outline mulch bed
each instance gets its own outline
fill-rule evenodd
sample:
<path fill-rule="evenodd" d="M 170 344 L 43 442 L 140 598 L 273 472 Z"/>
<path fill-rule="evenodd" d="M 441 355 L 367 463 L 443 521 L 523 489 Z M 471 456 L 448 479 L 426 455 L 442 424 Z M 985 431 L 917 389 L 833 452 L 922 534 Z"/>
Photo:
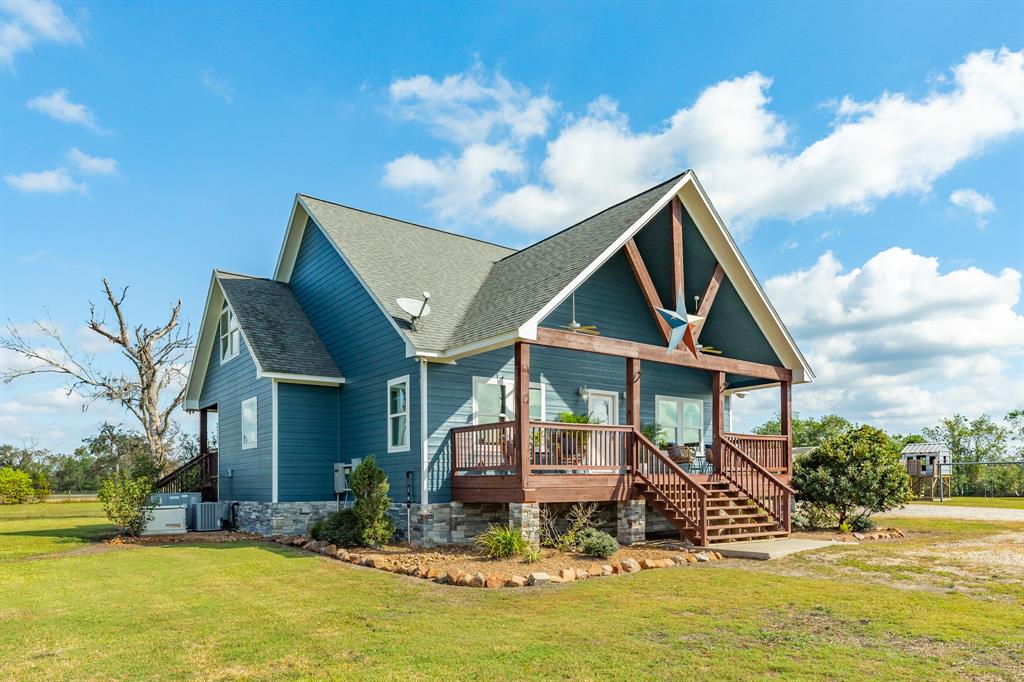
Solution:
<path fill-rule="evenodd" d="M 300 536 L 277 536 L 271 540 L 349 563 L 430 580 L 444 584 L 473 587 L 517 587 L 575 581 L 611 575 L 715 561 L 723 558 L 717 552 L 687 547 L 678 542 L 650 543 L 622 548 L 609 559 L 601 559 L 550 549 L 542 549 L 540 560 L 526 564 L 520 559 L 489 559 L 473 546 L 458 545 L 430 548 L 399 544 L 375 548 L 348 550 Z"/>
<path fill-rule="evenodd" d="M 106 541 L 107 544 L 119 545 L 124 544 L 153 546 L 160 545 L 203 542 L 201 543 L 211 543 L 247 541 L 265 541 L 265 537 L 257 534 L 233 531 L 216 531 L 212 532 L 192 532 L 169 535 L 156 535 L 132 537 L 124 536 L 117 536 Z"/>

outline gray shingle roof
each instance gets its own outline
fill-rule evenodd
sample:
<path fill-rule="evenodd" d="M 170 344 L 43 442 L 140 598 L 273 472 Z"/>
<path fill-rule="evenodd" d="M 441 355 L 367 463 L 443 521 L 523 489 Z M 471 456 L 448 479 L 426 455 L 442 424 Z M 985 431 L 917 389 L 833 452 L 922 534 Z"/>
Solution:
<path fill-rule="evenodd" d="M 342 378 L 342 374 L 324 346 L 288 285 L 277 281 L 220 271 L 216 271 L 217 278 L 247 340 L 251 350 L 264 372 L 296 374 L 324 377 Z"/>
<path fill-rule="evenodd" d="M 611 207 L 575 225 L 519 251 L 435 229 L 427 228 L 301 195 L 304 205 L 391 316 L 397 320 L 418 350 L 442 351 L 515 330 L 549 302 L 631 225 L 663 197 L 681 175 Z M 419 298 L 424 290 L 431 292 L 431 313 L 413 332 L 408 326 L 408 316 L 394 303 L 397 297 Z"/>
<path fill-rule="evenodd" d="M 495 263 L 515 250 L 466 237 L 389 218 L 302 195 L 302 199 L 312 216 L 338 248 L 388 313 L 395 318 L 418 350 L 442 350 L 448 347 L 454 330 L 459 326 Z M 423 291 L 429 291 L 431 311 L 414 332 L 408 325 L 409 317 L 395 302 L 398 297 L 420 298 Z"/>

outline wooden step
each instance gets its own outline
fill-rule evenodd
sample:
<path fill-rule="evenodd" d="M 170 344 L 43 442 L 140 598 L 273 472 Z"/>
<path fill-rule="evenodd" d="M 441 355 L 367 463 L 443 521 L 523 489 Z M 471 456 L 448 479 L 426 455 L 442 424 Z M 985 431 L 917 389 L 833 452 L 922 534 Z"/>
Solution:
<path fill-rule="evenodd" d="M 708 525 L 708 532 L 715 531 L 721 534 L 723 531 L 732 530 L 755 529 L 769 529 L 771 530 L 778 529 L 778 525 L 774 520 L 761 523 L 756 522 L 752 523 Z"/>
<path fill-rule="evenodd" d="M 731 542 L 761 540 L 788 537 L 789 533 L 783 530 L 762 533 L 758 532 L 721 536 L 709 536 L 707 540 L 707 544 L 721 544 Z"/>

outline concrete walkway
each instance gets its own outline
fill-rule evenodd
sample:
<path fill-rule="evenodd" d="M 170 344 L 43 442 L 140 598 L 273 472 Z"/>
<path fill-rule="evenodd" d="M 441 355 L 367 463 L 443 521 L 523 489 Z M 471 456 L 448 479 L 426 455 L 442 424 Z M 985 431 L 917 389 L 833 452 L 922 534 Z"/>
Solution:
<path fill-rule="evenodd" d="M 726 557 L 762 560 L 778 559 L 794 553 L 840 544 L 848 544 L 832 540 L 819 540 L 799 538 L 784 538 L 778 539 L 716 544 L 710 548 Z"/>
<path fill-rule="evenodd" d="M 890 517 L 934 518 L 991 521 L 1009 521 L 1024 522 L 1024 510 L 1016 509 L 1006 509 L 979 507 L 947 506 L 918 504 L 910 504 L 901 509 L 887 512 L 883 515 Z"/>

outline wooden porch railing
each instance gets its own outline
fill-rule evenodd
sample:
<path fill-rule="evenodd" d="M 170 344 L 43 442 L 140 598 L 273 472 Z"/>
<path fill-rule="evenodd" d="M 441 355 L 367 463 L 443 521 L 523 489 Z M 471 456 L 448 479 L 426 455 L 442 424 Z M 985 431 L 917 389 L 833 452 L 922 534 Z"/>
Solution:
<path fill-rule="evenodd" d="M 204 492 L 204 499 L 211 495 L 216 501 L 216 482 L 218 474 L 218 450 L 210 450 L 198 455 L 155 482 L 153 490 L 158 493 Z"/>
<path fill-rule="evenodd" d="M 531 422 L 531 471 L 560 470 L 582 467 L 589 473 L 623 473 L 628 463 L 628 456 L 631 446 L 632 427 L 594 424 L 570 424 L 555 422 Z"/>
<path fill-rule="evenodd" d="M 508 421 L 463 427 L 451 429 L 451 440 L 453 464 L 453 472 L 466 472 L 496 470 L 517 470 L 514 442 L 514 422 Z"/>
<path fill-rule="evenodd" d="M 774 475 L 790 475 L 792 462 L 788 436 L 778 435 L 755 435 L 731 433 L 723 433 L 723 439 L 742 451 L 750 458 Z"/>
<path fill-rule="evenodd" d="M 697 545 L 705 545 L 707 538 L 707 490 L 657 448 L 654 443 L 638 432 L 634 432 L 631 437 L 635 444 L 635 449 L 631 469 L 634 477 L 654 487 L 668 503 L 669 507 L 684 518 L 685 522 L 690 526 L 695 537 L 690 539 Z"/>
<path fill-rule="evenodd" d="M 790 510 L 791 496 L 795 493 L 792 489 L 777 478 L 764 467 L 727 439 L 721 439 L 722 445 L 718 465 L 718 472 L 750 498 L 770 515 L 786 530 L 790 530 Z"/>

